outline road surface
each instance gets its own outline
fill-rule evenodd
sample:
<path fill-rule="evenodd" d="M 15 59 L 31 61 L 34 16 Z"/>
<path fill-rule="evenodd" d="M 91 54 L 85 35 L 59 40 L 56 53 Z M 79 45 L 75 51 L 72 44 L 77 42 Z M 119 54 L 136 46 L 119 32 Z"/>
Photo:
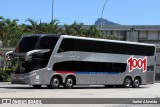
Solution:
<path fill-rule="evenodd" d="M 77 86 L 73 88 L 75 89 L 62 89 L 64 88 L 56 89 L 49 89 L 45 86 L 44 86 L 40 89 L 33 89 L 32 86 L 24 85 L 13 85 L 8 82 L 1 82 L 0 85 L 0 98 L 160 98 L 160 83 L 145 85 L 140 86 L 140 88 L 106 88 L 103 86 Z M 129 107 L 127 106 L 136 107 L 140 107 L 142 106 L 147 107 L 145 106 L 152 107 L 159 107 L 160 105 L 136 105 L 113 105 L 115 104 L 109 105 L 103 105 L 105 104 L 95 105 L 97 104 L 92 105 L 88 104 L 89 105 L 78 104 L 80 105 L 57 105 L 54 107 L 76 107 L 98 107 L 96 106 L 105 107 L 111 106 L 114 107 Z M 35 106 L 37 106 L 35 105 L 30 105 L 30 107 Z M 52 105 L 47 105 L 48 107 L 52 106 L 53 107 Z M 41 107 L 43 107 L 46 105 L 41 105 Z M 36 107 L 40 107 L 40 105 L 37 105 L 38 106 Z M 17 107 L 17 105 L 14 106 Z"/>

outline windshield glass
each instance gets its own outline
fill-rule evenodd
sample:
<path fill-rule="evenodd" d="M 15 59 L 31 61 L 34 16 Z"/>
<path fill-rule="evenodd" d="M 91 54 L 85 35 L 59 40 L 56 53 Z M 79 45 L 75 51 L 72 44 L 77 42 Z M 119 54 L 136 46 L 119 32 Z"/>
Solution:
<path fill-rule="evenodd" d="M 19 53 L 23 53 L 27 52 L 31 50 L 34 50 L 39 37 L 40 36 L 29 36 L 27 37 L 23 37 L 20 41 L 16 48 L 15 52 Z"/>
<path fill-rule="evenodd" d="M 37 50 L 42 50 L 42 53 L 34 53 L 31 55 L 30 56 L 30 60 L 28 60 L 26 61 L 24 56 L 14 56 L 13 67 L 13 72 L 18 74 L 31 72 L 31 71 L 39 69 L 44 68 L 47 66 L 53 50 L 54 50 L 54 48 L 59 38 L 60 37 L 50 36 L 44 36 L 40 37 L 36 36 L 35 37 L 31 36 L 33 37 L 26 37 L 22 38 L 22 39 L 18 45 L 16 49 L 16 52 L 20 52 L 19 53 L 23 52 L 27 52 L 29 51 L 39 49 Z M 48 51 L 45 51 L 43 52 L 44 49 L 48 49 Z"/>
<path fill-rule="evenodd" d="M 54 49 L 55 46 L 58 40 L 58 37 L 42 37 L 39 42 L 37 48 L 38 49 Z"/>

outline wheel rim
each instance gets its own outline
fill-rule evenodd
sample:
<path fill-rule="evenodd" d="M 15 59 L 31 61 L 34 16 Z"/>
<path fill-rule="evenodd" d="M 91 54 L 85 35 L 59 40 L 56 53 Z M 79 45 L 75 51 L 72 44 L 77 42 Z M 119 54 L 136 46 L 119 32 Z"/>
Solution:
<path fill-rule="evenodd" d="M 136 86 L 139 86 L 140 83 L 138 79 L 137 78 L 134 82 L 135 87 Z"/>
<path fill-rule="evenodd" d="M 56 78 L 54 78 L 52 82 L 52 84 L 54 87 L 58 87 L 59 85 L 59 80 Z"/>
<path fill-rule="evenodd" d="M 130 79 L 126 79 L 125 84 L 125 86 L 130 87 L 131 83 L 131 80 Z"/>
<path fill-rule="evenodd" d="M 67 78 L 66 84 L 68 87 L 72 87 L 73 83 L 73 80 L 69 78 L 68 80 Z"/>

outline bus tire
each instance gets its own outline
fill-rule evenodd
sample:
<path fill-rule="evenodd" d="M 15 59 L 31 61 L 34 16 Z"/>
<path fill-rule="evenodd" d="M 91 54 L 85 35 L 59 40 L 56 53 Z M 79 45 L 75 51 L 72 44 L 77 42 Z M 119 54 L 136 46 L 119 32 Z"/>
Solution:
<path fill-rule="evenodd" d="M 61 83 L 59 78 L 55 76 L 54 78 L 53 76 L 50 82 L 50 85 L 48 85 L 48 88 L 54 89 L 58 89 Z"/>
<path fill-rule="evenodd" d="M 38 89 L 42 88 L 41 87 L 41 85 L 33 85 L 33 88 Z"/>
<path fill-rule="evenodd" d="M 124 80 L 123 87 L 126 88 L 130 88 L 132 84 L 132 79 L 130 77 L 126 77 Z"/>
<path fill-rule="evenodd" d="M 69 76 L 69 77 L 66 78 L 64 86 L 66 89 L 72 89 L 74 84 L 74 79 L 73 78 Z"/>
<path fill-rule="evenodd" d="M 135 78 L 132 85 L 133 88 L 138 88 L 140 85 L 140 79 L 139 78 Z"/>

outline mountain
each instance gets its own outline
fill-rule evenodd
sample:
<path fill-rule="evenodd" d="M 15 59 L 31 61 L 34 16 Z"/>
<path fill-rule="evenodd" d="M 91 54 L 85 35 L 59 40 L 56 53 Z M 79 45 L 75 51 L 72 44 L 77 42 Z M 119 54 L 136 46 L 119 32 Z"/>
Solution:
<path fill-rule="evenodd" d="M 103 19 L 102 17 L 102 25 L 121 25 L 116 23 L 110 21 L 106 19 Z M 101 25 L 101 18 L 98 18 L 96 22 L 95 20 L 95 25 Z"/>

